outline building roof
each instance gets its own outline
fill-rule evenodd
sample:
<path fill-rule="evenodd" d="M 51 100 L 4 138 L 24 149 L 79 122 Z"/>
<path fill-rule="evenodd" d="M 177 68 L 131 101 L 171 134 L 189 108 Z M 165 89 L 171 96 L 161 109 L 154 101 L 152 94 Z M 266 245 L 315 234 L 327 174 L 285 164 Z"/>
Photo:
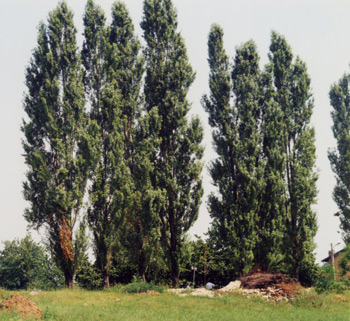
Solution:
<path fill-rule="evenodd" d="M 341 249 L 343 250 L 340 250 L 334 253 L 334 255 L 335 257 L 339 255 L 341 253 L 345 251 L 345 249 Z M 329 262 L 330 258 L 330 256 L 329 256 L 324 259 L 320 261 L 322 262 Z"/>

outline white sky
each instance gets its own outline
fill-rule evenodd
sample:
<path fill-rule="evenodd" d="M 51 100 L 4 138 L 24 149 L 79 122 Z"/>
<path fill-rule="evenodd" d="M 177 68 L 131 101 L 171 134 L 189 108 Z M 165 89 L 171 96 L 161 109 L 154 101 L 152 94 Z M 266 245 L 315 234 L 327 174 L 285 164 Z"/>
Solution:
<path fill-rule="evenodd" d="M 207 123 L 207 116 L 200 104 L 201 96 L 208 91 L 207 37 L 212 23 L 219 23 L 224 29 L 225 48 L 232 61 L 236 46 L 250 39 L 256 41 L 261 58 L 261 68 L 266 63 L 271 31 L 275 30 L 284 35 L 291 46 L 295 55 L 299 55 L 307 64 L 312 83 L 315 105 L 312 122 L 316 130 L 317 166 L 319 171 L 317 212 L 319 229 L 315 241 L 317 245 L 317 260 L 327 257 L 330 243 L 342 242 L 339 232 L 339 220 L 332 215 L 338 210 L 332 199 L 332 192 L 335 182 L 327 156 L 327 149 L 336 145 L 331 131 L 330 105 L 328 95 L 331 84 L 337 81 L 343 73 L 349 71 L 348 65 L 350 61 L 350 2 L 330 0 L 326 1 L 240 0 L 173 0 L 178 12 L 179 29 L 185 39 L 191 64 L 196 72 L 196 79 L 190 90 L 189 99 L 192 103 L 192 112 L 201 116 L 205 129 L 205 138 L 203 143 L 206 147 L 205 158 L 206 164 L 215 157 L 211 144 L 210 128 Z M 48 14 L 57 4 L 57 0 L 0 0 L 0 169 L 0 241 L 11 240 L 16 237 L 23 238 L 26 233 L 26 223 L 23 217 L 23 212 L 26 205 L 22 195 L 22 183 L 25 179 L 24 173 L 26 169 L 22 155 L 20 124 L 25 114 L 22 106 L 25 70 L 31 56 L 31 51 L 36 45 L 37 27 L 40 20 L 46 20 Z M 206 169 L 203 173 L 205 191 L 198 220 L 191 230 L 191 234 L 203 235 L 209 227 L 210 219 L 206 206 L 207 196 L 213 189 Z M 79 43 L 82 44 L 82 18 L 86 1 L 78 0 L 67 0 L 68 4 L 74 10 Z M 141 38 L 142 32 L 139 26 L 142 15 L 142 0 L 125 0 L 135 25 L 137 34 Z M 110 17 L 111 0 L 96 0 L 104 9 L 108 18 Z M 36 239 L 40 241 L 40 236 L 32 233 Z"/>

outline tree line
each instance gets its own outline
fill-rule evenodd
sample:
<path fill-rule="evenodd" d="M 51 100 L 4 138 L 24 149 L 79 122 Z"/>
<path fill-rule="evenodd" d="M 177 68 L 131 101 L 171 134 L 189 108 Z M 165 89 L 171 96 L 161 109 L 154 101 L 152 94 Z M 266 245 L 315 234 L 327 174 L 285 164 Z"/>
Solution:
<path fill-rule="evenodd" d="M 145 43 L 143 48 L 134 33 L 134 26 L 125 4 L 118 1 L 112 5 L 112 22 L 107 25 L 105 13 L 93 0 L 87 0 L 84 17 L 84 41 L 81 51 L 77 44 L 73 14 L 65 2 L 61 2 L 49 15 L 47 22 L 39 24 L 37 44 L 26 72 L 27 92 L 23 103 L 27 116 L 23 123 L 25 161 L 28 167 L 23 195 L 30 205 L 23 215 L 33 229 L 45 228 L 49 251 L 64 276 L 66 287 L 73 287 L 74 276 L 80 271 L 80 279 L 84 278 L 82 267 L 91 275 L 97 272 L 107 289 L 116 269 L 126 262 L 142 280 L 159 279 L 155 271 L 168 273 L 174 286 L 179 286 L 189 242 L 185 235 L 197 219 L 203 193 L 202 181 L 203 129 L 198 117 L 187 118 L 190 106 L 186 95 L 196 76 L 189 62 L 184 40 L 177 28 L 177 12 L 170 0 L 144 0 L 141 26 Z M 209 94 L 203 96 L 202 105 L 208 114 L 217 158 L 208 167 L 217 192 L 209 196 L 208 206 L 212 220 L 207 242 L 199 240 L 198 247 L 206 253 L 200 255 L 206 270 L 210 260 L 214 277 L 224 281 L 243 275 L 254 269 L 284 272 L 301 280 L 309 278 L 315 265 L 313 238 L 317 229 L 316 215 L 312 208 L 317 196 L 315 162 L 315 133 L 310 123 L 313 107 L 313 100 L 306 65 L 299 57 L 295 58 L 285 38 L 276 32 L 272 33 L 268 64 L 261 70 L 255 42 L 249 41 L 238 47 L 232 65 L 224 49 L 222 28 L 213 24 L 208 37 Z M 87 260 L 87 228 L 92 232 L 92 246 L 96 260 L 93 267 Z M 336 160 L 336 151 L 329 157 Z"/>

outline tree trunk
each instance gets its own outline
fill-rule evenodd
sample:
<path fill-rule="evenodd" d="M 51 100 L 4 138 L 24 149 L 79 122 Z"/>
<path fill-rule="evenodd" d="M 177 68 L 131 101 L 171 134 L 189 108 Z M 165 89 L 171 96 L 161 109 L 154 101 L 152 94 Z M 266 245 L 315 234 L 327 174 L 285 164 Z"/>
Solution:
<path fill-rule="evenodd" d="M 112 252 L 111 248 L 108 248 L 107 251 L 106 260 L 103 268 L 104 286 L 105 289 L 109 289 L 110 287 L 110 283 L 109 279 L 110 273 L 110 265 L 112 256 Z"/>
<path fill-rule="evenodd" d="M 104 278 L 104 287 L 105 289 L 109 289 L 110 287 L 109 277 L 109 273 L 107 272 Z"/>
<path fill-rule="evenodd" d="M 138 258 L 138 264 L 139 274 L 142 280 L 142 282 L 146 282 L 146 278 L 145 275 L 147 270 L 146 255 L 142 245 L 141 244 L 140 253 L 140 254 Z"/>
<path fill-rule="evenodd" d="M 172 262 L 172 280 L 174 288 L 179 288 L 179 267 L 177 263 L 178 262 L 174 262 L 173 264 Z"/>
<path fill-rule="evenodd" d="M 173 210 L 172 211 L 173 206 L 168 206 L 170 207 L 169 212 L 169 217 L 170 237 L 170 241 L 169 252 L 171 267 L 172 280 L 174 288 L 179 288 L 179 264 L 177 254 L 178 250 L 178 243 L 176 229 L 177 231 L 177 223 L 174 217 L 175 216 Z M 171 204 L 174 202 L 170 202 Z"/>
<path fill-rule="evenodd" d="M 65 274 L 65 287 L 68 289 L 73 289 L 74 287 L 73 279 L 73 275 L 71 273 L 67 272 Z"/>
<path fill-rule="evenodd" d="M 174 288 L 179 288 L 179 266 L 178 261 L 176 257 L 176 250 L 171 249 L 170 255 L 171 261 L 171 268 L 172 280 Z"/>

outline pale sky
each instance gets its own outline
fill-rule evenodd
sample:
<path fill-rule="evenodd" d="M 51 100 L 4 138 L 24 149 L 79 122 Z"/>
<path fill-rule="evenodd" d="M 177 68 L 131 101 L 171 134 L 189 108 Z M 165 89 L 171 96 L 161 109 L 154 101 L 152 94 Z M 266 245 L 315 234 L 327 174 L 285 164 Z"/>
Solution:
<path fill-rule="evenodd" d="M 295 55 L 299 55 L 306 62 L 311 80 L 315 103 L 312 123 L 316 130 L 317 166 L 319 172 L 318 189 L 318 201 L 314 208 L 318 217 L 318 231 L 315 241 L 317 245 L 316 255 L 318 261 L 327 256 L 330 244 L 341 242 L 339 231 L 339 220 L 333 214 L 338 210 L 331 197 L 335 182 L 327 156 L 327 150 L 335 145 L 331 129 L 332 123 L 330 115 L 331 109 L 328 96 L 330 86 L 349 70 L 350 54 L 350 4 L 345 1 L 247 0 L 173 0 L 178 12 L 179 29 L 185 39 L 190 62 L 196 72 L 196 79 L 192 86 L 188 97 L 192 104 L 191 113 L 200 115 L 205 129 L 205 138 L 202 144 L 206 147 L 204 160 L 206 164 L 216 157 L 212 149 L 210 128 L 207 122 L 207 115 L 200 104 L 201 96 L 208 91 L 207 37 L 212 23 L 218 23 L 224 30 L 225 48 L 232 62 L 236 46 L 250 39 L 256 41 L 261 59 L 261 68 L 266 63 L 271 31 L 275 30 L 285 36 Z M 22 154 L 20 124 L 25 115 L 22 104 L 23 94 L 26 89 L 24 83 L 26 66 L 28 65 L 32 50 L 36 45 L 38 24 L 42 20 L 46 21 L 48 14 L 57 4 L 57 0 L 0 0 L 0 169 L 0 241 L 24 237 L 27 231 L 23 213 L 27 205 L 22 196 L 22 183 L 25 179 L 26 168 Z M 190 233 L 201 235 L 207 231 L 211 220 L 206 208 L 207 195 L 214 190 L 206 168 L 203 174 L 205 194 L 202 200 L 199 217 Z M 78 0 L 66 0 L 74 12 L 79 44 L 82 44 L 82 18 L 86 1 Z M 139 26 L 142 15 L 142 0 L 125 0 L 136 28 L 137 35 L 142 39 L 142 32 Z M 112 0 L 95 0 L 102 6 L 109 20 Z M 39 241 L 41 236 L 32 232 L 34 238 Z"/>

